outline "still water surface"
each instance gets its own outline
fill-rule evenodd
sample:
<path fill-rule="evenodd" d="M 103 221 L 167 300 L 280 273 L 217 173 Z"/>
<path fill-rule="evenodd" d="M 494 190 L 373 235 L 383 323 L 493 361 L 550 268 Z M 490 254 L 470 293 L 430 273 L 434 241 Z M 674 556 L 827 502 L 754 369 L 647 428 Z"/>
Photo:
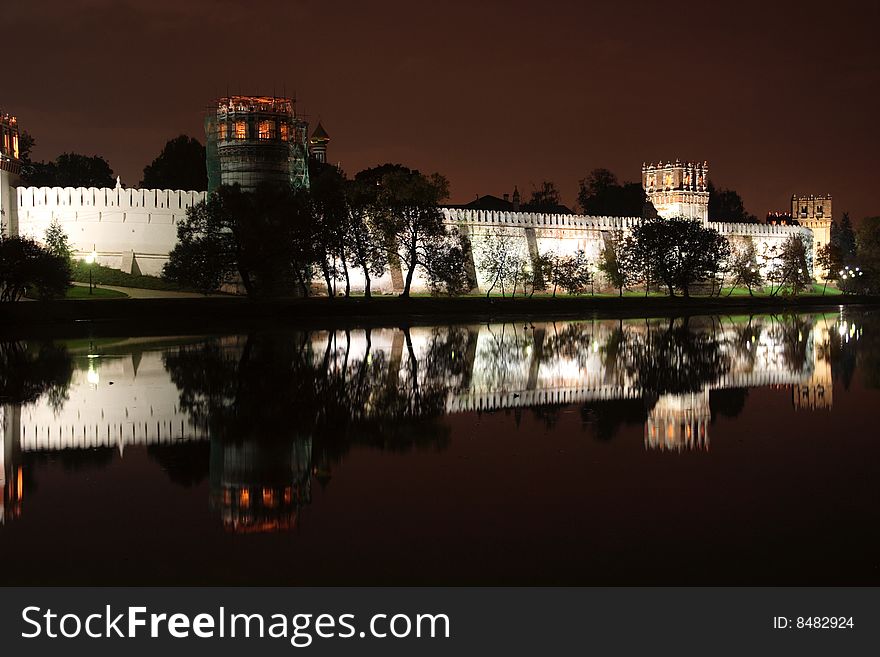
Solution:
<path fill-rule="evenodd" d="M 0 343 L 0 392 L 2 396 L 0 552 L 4 583 L 49 584 L 880 584 L 880 311 L 864 309 L 817 314 L 539 322 L 326 331 L 284 331 L 226 335 Z"/>

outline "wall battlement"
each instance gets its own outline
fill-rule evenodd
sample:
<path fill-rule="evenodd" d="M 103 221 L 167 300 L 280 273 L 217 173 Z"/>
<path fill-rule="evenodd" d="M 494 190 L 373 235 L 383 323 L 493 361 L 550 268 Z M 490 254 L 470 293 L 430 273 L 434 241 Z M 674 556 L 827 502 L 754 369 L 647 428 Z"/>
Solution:
<path fill-rule="evenodd" d="M 120 186 L 115 188 L 55 187 L 17 187 L 17 194 L 19 211 L 43 207 L 82 207 L 131 209 L 184 210 L 206 199 L 206 192 L 171 190 L 124 188 Z"/>
<path fill-rule="evenodd" d="M 642 219 L 635 217 L 620 217 L 541 213 L 502 211 L 474 210 L 455 208 L 442 208 L 445 219 L 449 222 L 479 225 L 497 225 L 507 227 L 529 227 L 540 228 L 547 227 L 576 228 L 600 230 L 622 230 L 636 226 Z"/>
<path fill-rule="evenodd" d="M 115 188 L 55 187 L 20 187 L 16 188 L 17 206 L 10 223 L 15 233 L 41 240 L 52 221 L 58 221 L 66 232 L 76 256 L 96 250 L 99 264 L 136 273 L 158 275 L 177 241 L 177 223 L 185 218 L 187 209 L 206 199 L 206 193 L 194 191 L 124 188 L 119 184 Z"/>

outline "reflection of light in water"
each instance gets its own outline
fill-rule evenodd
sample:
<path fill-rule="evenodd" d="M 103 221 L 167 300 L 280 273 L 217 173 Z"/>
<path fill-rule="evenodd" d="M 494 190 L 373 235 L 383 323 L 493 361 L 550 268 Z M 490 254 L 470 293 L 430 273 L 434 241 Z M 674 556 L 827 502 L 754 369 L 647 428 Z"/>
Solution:
<path fill-rule="evenodd" d="M 90 360 L 89 363 L 89 368 L 87 374 L 87 379 L 88 383 L 92 386 L 97 386 L 100 380 L 99 372 L 95 368 L 93 364 L 94 361 Z"/>

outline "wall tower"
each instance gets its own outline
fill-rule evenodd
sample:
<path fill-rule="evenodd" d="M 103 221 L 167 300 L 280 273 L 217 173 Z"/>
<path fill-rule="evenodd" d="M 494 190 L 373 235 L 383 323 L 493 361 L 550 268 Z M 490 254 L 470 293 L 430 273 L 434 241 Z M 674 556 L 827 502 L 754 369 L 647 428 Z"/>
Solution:
<path fill-rule="evenodd" d="M 825 272 L 819 268 L 817 258 L 819 249 L 830 242 L 833 218 L 832 211 L 832 195 L 796 195 L 792 195 L 791 216 L 802 226 L 808 228 L 813 231 L 813 248 L 812 255 L 815 270 L 818 276 L 824 276 Z"/>
<path fill-rule="evenodd" d="M 221 185 L 239 184 L 243 190 L 252 191 L 262 182 L 288 183 L 295 187 L 307 187 L 309 183 L 307 162 L 308 152 L 307 138 L 308 124 L 296 116 L 294 99 L 288 98 L 250 96 L 230 96 L 219 99 L 209 107 L 205 121 L 208 189 L 211 193 Z"/>
<path fill-rule="evenodd" d="M 19 147 L 19 130 L 16 117 L 7 114 L 0 111 L 0 233 L 4 236 L 16 235 L 18 231 L 17 222 L 17 201 L 14 189 L 18 184 L 21 167 Z"/>
<path fill-rule="evenodd" d="M 659 216 L 665 218 L 682 217 L 704 221 L 708 221 L 708 166 L 706 162 L 700 163 L 676 161 L 642 164 L 642 182 L 647 198 L 653 205 Z"/>
<path fill-rule="evenodd" d="M 330 140 L 329 135 L 323 127 L 319 120 L 318 124 L 309 141 L 310 149 L 310 155 L 316 160 L 322 163 L 326 163 L 326 157 L 327 147 Z"/>

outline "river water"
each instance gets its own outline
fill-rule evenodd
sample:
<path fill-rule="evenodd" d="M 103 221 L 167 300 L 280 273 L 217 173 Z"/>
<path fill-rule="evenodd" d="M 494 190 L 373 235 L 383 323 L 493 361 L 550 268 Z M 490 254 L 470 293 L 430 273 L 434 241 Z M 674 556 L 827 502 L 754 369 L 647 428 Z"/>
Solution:
<path fill-rule="evenodd" d="M 5 584 L 429 584 L 880 585 L 880 310 L 843 308 L 828 313 L 613 320 L 547 321 L 314 331 L 276 330 L 224 335 L 148 336 L 0 343 L 2 418 L 0 558 Z"/>

